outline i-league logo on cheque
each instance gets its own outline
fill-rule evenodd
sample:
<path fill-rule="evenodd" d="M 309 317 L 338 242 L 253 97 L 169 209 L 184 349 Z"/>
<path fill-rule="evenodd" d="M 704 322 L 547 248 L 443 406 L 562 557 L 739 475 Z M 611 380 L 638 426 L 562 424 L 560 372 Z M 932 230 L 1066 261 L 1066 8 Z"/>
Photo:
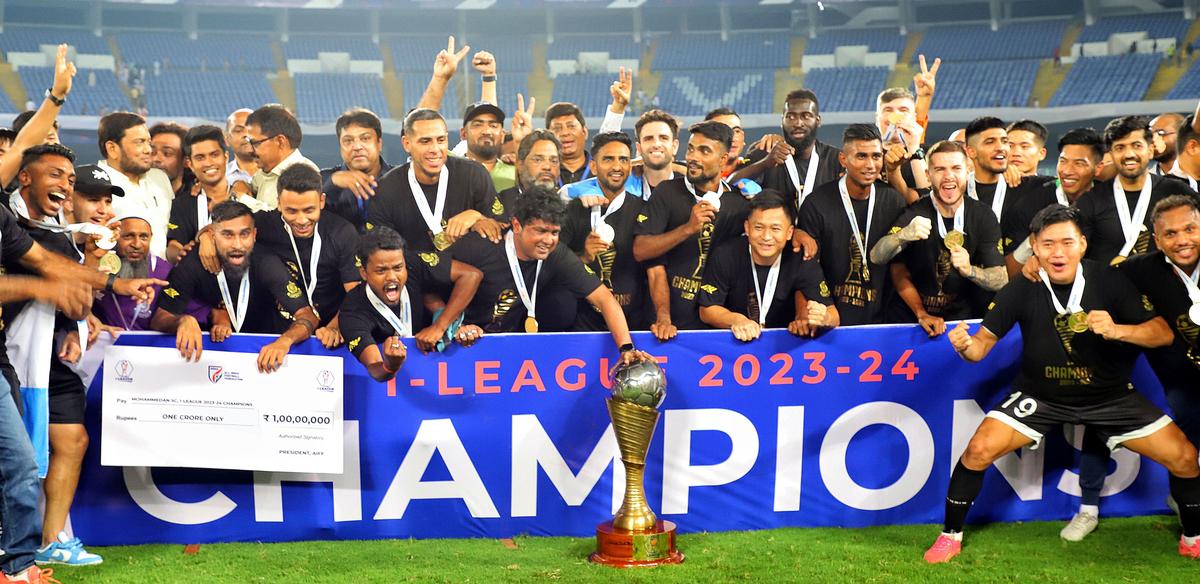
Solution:
<path fill-rule="evenodd" d="M 214 365 L 209 365 L 208 368 L 208 378 L 210 382 L 215 384 L 221 380 L 224 374 L 224 370 L 222 366 Z"/>
<path fill-rule="evenodd" d="M 321 370 L 317 375 L 317 379 L 318 389 L 324 391 L 333 391 L 334 376 L 333 373 L 327 370 Z"/>
<path fill-rule="evenodd" d="M 133 380 L 132 376 L 133 368 L 132 363 L 127 360 L 119 360 L 115 366 L 116 380 L 124 382 L 132 382 Z"/>

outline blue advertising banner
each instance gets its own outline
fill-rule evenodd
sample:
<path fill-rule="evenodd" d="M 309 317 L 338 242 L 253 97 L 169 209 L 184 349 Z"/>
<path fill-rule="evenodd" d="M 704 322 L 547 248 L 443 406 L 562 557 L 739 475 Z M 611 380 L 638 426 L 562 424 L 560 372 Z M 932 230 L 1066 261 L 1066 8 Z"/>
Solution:
<path fill-rule="evenodd" d="M 617 354 L 608 334 L 492 335 L 471 348 L 454 347 L 441 354 L 423 355 L 410 345 L 409 360 L 393 383 L 377 383 L 344 350 L 345 392 L 345 466 L 342 475 L 104 467 L 99 464 L 101 374 L 90 388 L 88 422 L 92 439 L 71 520 L 77 534 L 91 545 L 395 538 L 510 537 L 516 534 L 587 536 L 619 506 L 624 476 L 604 402 L 606 374 Z M 641 332 L 634 340 L 662 362 L 668 377 L 667 396 L 647 460 L 646 485 L 650 506 L 685 532 L 759 529 L 792 526 L 858 526 L 940 522 L 949 472 L 985 412 L 1005 397 L 1019 357 L 1019 335 L 1010 333 L 981 365 L 962 362 L 944 338 L 931 340 L 915 325 L 841 328 L 815 339 L 799 339 L 783 331 L 768 331 L 755 343 L 739 343 L 726 331 L 687 332 L 664 344 Z M 1066 427 L 1040 450 L 1015 453 L 997 462 L 971 515 L 973 522 L 1068 518 L 1077 504 L 1076 452 Z M 1165 512 L 1166 470 L 1127 451 L 1117 453 L 1106 485 L 1105 516 Z M 239 336 L 205 349 L 257 352 L 267 337 Z M 117 344 L 174 347 L 173 336 L 124 335 Z M 1161 405 L 1161 389 L 1143 362 L 1134 383 Z M 330 354 L 312 340 L 293 349 L 293 354 Z"/>

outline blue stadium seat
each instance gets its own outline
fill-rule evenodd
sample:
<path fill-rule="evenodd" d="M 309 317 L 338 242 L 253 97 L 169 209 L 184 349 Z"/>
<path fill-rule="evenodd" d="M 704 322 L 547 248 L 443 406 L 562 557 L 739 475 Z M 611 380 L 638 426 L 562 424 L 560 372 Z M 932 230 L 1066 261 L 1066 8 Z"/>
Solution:
<path fill-rule="evenodd" d="M 890 70 L 885 67 L 857 67 L 853 68 L 824 68 L 810 70 L 805 76 L 804 83 L 807 88 L 815 92 L 820 102 L 820 111 L 825 112 L 848 111 L 874 111 L 877 94 L 886 88 Z"/>
<path fill-rule="evenodd" d="M 980 108 L 997 107 L 1024 107 L 1028 104 L 1039 65 L 1037 60 L 1016 60 L 1012 61 L 977 62 L 962 64 L 952 62 L 943 65 L 939 71 L 933 107 L 940 109 Z"/>
<path fill-rule="evenodd" d="M 1157 70 L 1161 57 L 1157 55 L 1129 54 L 1119 56 L 1085 57 L 1075 62 L 1049 105 L 1054 106 L 1065 106 L 1092 103 L 1108 103 L 1138 101 L 1143 98 Z"/>
<path fill-rule="evenodd" d="M 580 74 L 578 75 L 560 75 L 555 80 L 553 96 L 553 102 L 565 101 L 574 103 L 582 109 L 586 116 L 602 115 L 611 102 L 611 95 L 608 90 L 616 76 L 605 74 Z"/>
<path fill-rule="evenodd" d="M 1194 61 L 1188 70 L 1167 95 L 1165 99 L 1193 99 L 1200 98 L 1200 59 Z"/>
<path fill-rule="evenodd" d="M 382 118 L 391 117 L 383 91 L 380 76 L 371 74 L 300 73 L 294 76 L 297 101 L 297 116 L 300 121 L 310 123 L 331 123 L 348 108 L 363 107 L 374 112 Z"/>
<path fill-rule="evenodd" d="M 580 52 L 607 52 L 612 59 L 640 59 L 642 51 L 642 46 L 635 42 L 632 35 L 624 34 L 611 34 L 607 35 L 594 35 L 557 37 L 554 43 L 547 46 L 547 59 L 565 60 L 575 60 Z"/>
<path fill-rule="evenodd" d="M 396 36 L 385 39 L 392 51 L 395 70 L 399 73 L 406 72 L 419 72 L 430 73 L 437 53 L 446 48 L 447 38 L 445 34 L 435 36 Z M 420 87 L 424 88 L 424 82 Z M 405 83 L 406 89 L 409 84 Z"/>
<path fill-rule="evenodd" d="M 899 30 L 895 28 L 879 28 L 862 30 L 835 30 L 823 32 L 819 32 L 817 37 L 808 41 L 805 50 L 806 55 L 821 55 L 834 54 L 838 46 L 867 45 L 870 52 L 903 52 L 907 39 L 899 34 Z"/>
<path fill-rule="evenodd" d="M 264 74 L 260 72 L 190 71 L 164 71 L 158 77 L 149 72 L 145 78 L 147 109 L 152 116 L 196 116 L 216 120 L 224 120 L 231 112 L 241 108 L 256 108 L 262 105 L 279 101 Z"/>
<path fill-rule="evenodd" d="M 156 60 L 162 62 L 167 69 L 177 69 L 192 70 L 204 68 L 208 70 L 274 70 L 276 65 L 268 36 L 250 34 L 206 35 L 192 41 L 183 34 L 174 33 L 125 32 L 114 36 L 123 61 L 128 64 L 135 63 L 147 68 Z"/>
<path fill-rule="evenodd" d="M 774 70 L 752 70 L 735 70 L 678 71 L 664 73 L 659 87 L 658 94 L 662 108 L 680 116 L 691 116 L 702 115 L 715 108 L 723 106 L 730 107 L 741 114 L 766 113 L 773 111 L 772 102 L 774 94 Z"/>
<path fill-rule="evenodd" d="M 708 69 L 785 68 L 790 65 L 791 36 L 785 33 L 755 33 L 729 34 L 729 41 L 721 42 L 719 34 L 677 34 L 664 37 L 658 41 L 653 67 L 657 71 Z"/>
<path fill-rule="evenodd" d="M 110 54 L 110 49 L 104 38 L 95 36 L 92 32 L 82 29 L 38 27 L 15 25 L 8 23 L 0 37 L 0 50 L 7 54 L 11 51 L 20 52 L 39 52 L 42 45 L 54 45 L 65 43 L 75 47 L 78 53 L 89 54 Z"/>
<path fill-rule="evenodd" d="M 98 115 L 102 112 L 130 110 L 131 104 L 119 87 L 115 74 L 111 71 L 100 69 L 86 69 L 80 71 L 76 76 L 71 94 L 61 112 L 66 115 Z M 49 67 L 21 67 L 18 72 L 28 96 L 32 96 L 39 103 L 46 88 L 50 87 L 53 81 L 53 69 Z M 96 87 L 88 87 L 87 82 L 89 72 L 96 72 Z"/>
<path fill-rule="evenodd" d="M 407 112 L 416 107 L 430 79 L 431 73 L 428 71 L 403 73 L 402 79 L 404 90 L 403 101 L 405 105 L 405 112 L 397 112 L 397 119 L 401 119 Z M 457 76 L 454 81 L 447 90 L 443 98 L 441 110 L 446 117 L 456 118 L 461 116 L 465 104 L 461 103 L 458 90 L 460 86 Z M 441 49 L 445 48 L 445 42 L 443 38 Z M 475 82 L 479 83 L 476 77 Z"/>
<path fill-rule="evenodd" d="M 1185 37 L 1190 23 L 1177 13 L 1167 14 L 1147 14 L 1116 16 L 1101 18 L 1095 24 L 1085 27 L 1081 33 L 1078 42 L 1106 42 L 1111 35 L 1117 33 L 1146 31 L 1150 38 L 1174 38 L 1180 43 Z"/>
<path fill-rule="evenodd" d="M 18 113 L 20 110 L 13 103 L 8 95 L 6 91 L 0 91 L 0 113 Z"/>
<path fill-rule="evenodd" d="M 1015 59 L 1052 59 L 1055 48 L 1060 46 L 1068 22 L 1063 20 L 1007 24 L 994 33 L 987 25 L 958 25 L 929 27 L 913 56 L 914 62 L 921 53 L 931 60 L 936 57 L 949 61 Z"/>
<path fill-rule="evenodd" d="M 283 43 L 284 57 L 290 59 L 317 59 L 320 52 L 348 52 L 353 60 L 381 60 L 382 56 L 379 48 L 368 36 L 361 35 L 304 35 L 291 35 L 287 43 Z"/>

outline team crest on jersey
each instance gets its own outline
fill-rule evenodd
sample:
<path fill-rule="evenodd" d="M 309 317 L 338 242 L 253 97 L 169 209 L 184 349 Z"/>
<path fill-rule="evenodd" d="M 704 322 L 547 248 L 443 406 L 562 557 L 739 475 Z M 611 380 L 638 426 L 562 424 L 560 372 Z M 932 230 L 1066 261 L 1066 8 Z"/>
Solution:
<path fill-rule="evenodd" d="M 374 225 L 370 222 L 366 222 L 365 224 L 365 228 L 368 232 L 369 231 L 374 229 Z"/>
<path fill-rule="evenodd" d="M 716 286 L 709 284 L 700 285 L 700 289 L 710 294 L 716 293 L 718 289 Z"/>
<path fill-rule="evenodd" d="M 168 223 L 168 228 L 173 230 L 178 228 L 178 225 L 172 223 Z"/>
<path fill-rule="evenodd" d="M 179 294 L 179 292 L 173 288 L 164 288 L 163 293 L 172 298 L 176 298 Z"/>
<path fill-rule="evenodd" d="M 357 268 L 361 268 L 363 267 L 362 263 L 361 258 L 360 258 L 356 256 L 355 259 L 355 267 Z"/>
<path fill-rule="evenodd" d="M 888 234 L 896 234 L 900 232 L 902 228 L 899 226 L 894 226 L 889 230 Z"/>
<path fill-rule="evenodd" d="M 998 240 L 996 245 L 997 251 L 1003 254 L 1003 241 L 999 240 Z"/>
<path fill-rule="evenodd" d="M 1141 298 L 1144 309 L 1148 311 L 1154 311 L 1154 307 L 1152 303 L 1146 295 L 1142 295 Z"/>
<path fill-rule="evenodd" d="M 286 287 L 286 293 L 288 297 L 294 299 L 299 298 L 301 294 L 301 289 L 294 283 L 296 282 L 289 281 Z"/>
<path fill-rule="evenodd" d="M 586 272 L 591 275 L 595 275 L 595 271 L 589 266 L 587 264 L 583 264 Z"/>
<path fill-rule="evenodd" d="M 348 343 L 348 348 L 350 351 L 354 351 L 361 341 L 361 337 L 356 337 Z"/>
<path fill-rule="evenodd" d="M 649 217 L 643 214 L 638 214 L 637 219 L 639 223 L 645 222 Z"/>
<path fill-rule="evenodd" d="M 990 302 L 987 308 L 988 311 L 992 310 L 996 306 L 995 302 Z"/>
<path fill-rule="evenodd" d="M 294 273 L 298 273 L 299 272 L 299 268 L 296 263 L 287 260 L 286 264 L 289 270 Z"/>
<path fill-rule="evenodd" d="M 830 291 L 828 286 L 825 281 L 821 281 L 819 285 L 819 292 L 821 296 L 826 298 L 830 297 Z"/>
<path fill-rule="evenodd" d="M 505 208 L 503 204 L 498 197 L 494 199 L 491 209 L 492 214 L 498 216 L 503 215 Z"/>
<path fill-rule="evenodd" d="M 418 254 L 421 260 L 431 267 L 436 267 L 440 261 L 440 257 L 435 253 L 429 253 L 423 252 Z"/>

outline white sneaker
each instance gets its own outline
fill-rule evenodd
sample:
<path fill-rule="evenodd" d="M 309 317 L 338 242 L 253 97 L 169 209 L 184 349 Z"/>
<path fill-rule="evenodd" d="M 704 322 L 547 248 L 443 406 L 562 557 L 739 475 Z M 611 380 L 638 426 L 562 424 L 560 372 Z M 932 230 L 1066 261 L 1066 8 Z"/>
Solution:
<path fill-rule="evenodd" d="M 1097 528 L 1099 520 L 1098 516 L 1088 513 L 1081 512 L 1076 514 L 1066 526 L 1061 530 L 1060 535 L 1062 539 L 1072 542 L 1077 542 L 1081 541 L 1088 535 Z"/>

